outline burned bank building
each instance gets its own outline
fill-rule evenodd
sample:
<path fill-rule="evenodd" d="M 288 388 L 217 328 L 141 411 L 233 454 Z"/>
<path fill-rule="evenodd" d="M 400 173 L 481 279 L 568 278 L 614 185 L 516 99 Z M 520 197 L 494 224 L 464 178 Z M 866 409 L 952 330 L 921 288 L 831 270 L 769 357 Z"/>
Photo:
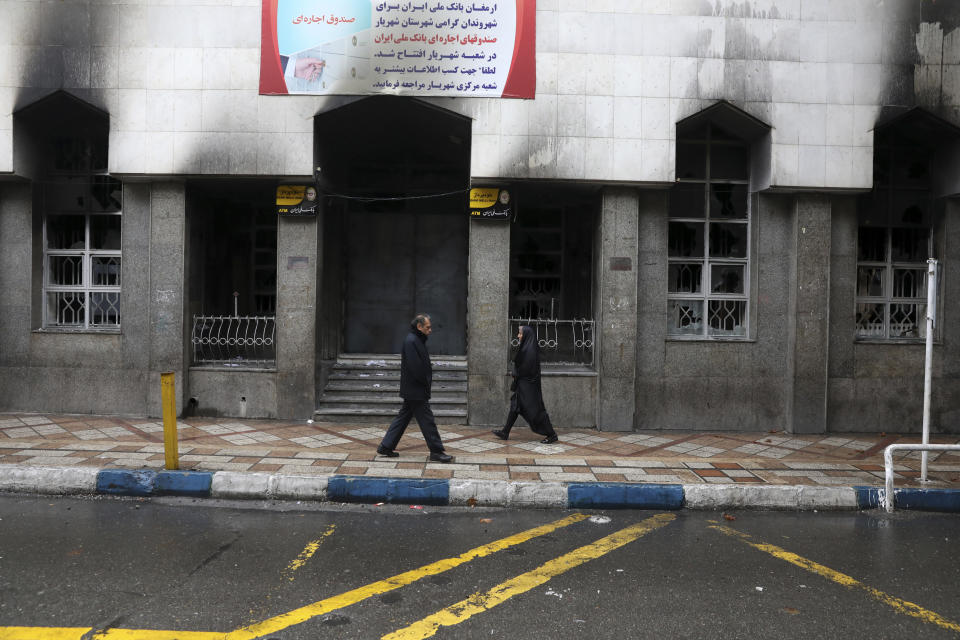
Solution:
<path fill-rule="evenodd" d="M 544 397 L 557 426 L 601 429 L 784 430 L 789 433 L 919 431 L 929 311 L 934 319 L 932 429 L 957 432 L 960 408 L 960 5 L 930 0 L 503 1 L 491 3 L 247 0 L 232 2 L 2 2 L 0 77 L 0 411 L 160 415 L 159 374 L 176 372 L 178 411 L 207 416 L 386 422 L 397 406 L 396 354 L 415 312 L 433 316 L 434 412 L 445 422 L 492 426 L 502 421 L 509 395 L 511 350 L 520 324 L 535 327 L 544 357 Z M 934 310 L 928 309 L 928 261 L 937 259 Z"/>

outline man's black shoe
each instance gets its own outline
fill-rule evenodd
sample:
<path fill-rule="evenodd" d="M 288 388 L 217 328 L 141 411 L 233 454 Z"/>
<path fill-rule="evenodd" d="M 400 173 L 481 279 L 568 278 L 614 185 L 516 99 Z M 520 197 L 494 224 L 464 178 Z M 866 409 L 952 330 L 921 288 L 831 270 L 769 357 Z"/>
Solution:
<path fill-rule="evenodd" d="M 448 463 L 453 461 L 453 457 L 443 452 L 435 452 L 430 454 L 429 459 L 431 461 L 439 462 L 444 463 Z"/>
<path fill-rule="evenodd" d="M 387 449 L 381 446 L 377 447 L 377 454 L 388 457 L 399 457 L 399 453 L 395 451 Z"/>
<path fill-rule="evenodd" d="M 498 438 L 502 440 L 507 440 L 508 438 L 508 434 L 502 430 L 493 430 L 492 433 Z"/>
<path fill-rule="evenodd" d="M 552 435 L 547 437 L 542 440 L 541 441 L 542 444 L 550 444 L 555 443 L 559 440 L 557 435 Z"/>

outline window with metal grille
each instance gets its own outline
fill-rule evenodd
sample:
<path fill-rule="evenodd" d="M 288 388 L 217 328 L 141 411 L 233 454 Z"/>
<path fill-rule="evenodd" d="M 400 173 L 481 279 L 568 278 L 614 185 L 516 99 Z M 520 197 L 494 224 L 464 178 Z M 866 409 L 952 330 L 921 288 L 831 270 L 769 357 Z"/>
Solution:
<path fill-rule="evenodd" d="M 926 337 L 927 275 L 927 259 L 934 257 L 933 218 L 933 201 L 930 190 L 930 164 L 928 150 L 896 144 L 896 138 L 893 145 L 878 147 L 875 152 L 873 192 L 860 203 L 857 251 L 856 310 L 856 337 L 860 339 L 899 340 L 922 339 Z"/>
<path fill-rule="evenodd" d="M 518 214 L 511 224 L 509 313 L 510 338 L 513 342 L 520 326 L 528 325 L 534 328 L 541 348 L 542 362 L 592 365 L 594 337 L 593 298 L 594 230 L 600 201 L 599 194 L 591 189 L 561 186 L 556 184 L 544 185 L 517 185 L 514 191 Z"/>
<path fill-rule="evenodd" d="M 739 338 L 748 336 L 750 280 L 749 146 L 709 122 L 677 140 L 677 183 L 671 191 L 669 214 L 668 243 L 667 331 L 672 338 Z"/>
<path fill-rule="evenodd" d="M 43 324 L 44 328 L 87 329 L 119 329 L 121 322 L 120 298 L 121 286 L 121 185 L 119 180 L 101 174 L 58 178 L 44 185 L 43 258 Z"/>

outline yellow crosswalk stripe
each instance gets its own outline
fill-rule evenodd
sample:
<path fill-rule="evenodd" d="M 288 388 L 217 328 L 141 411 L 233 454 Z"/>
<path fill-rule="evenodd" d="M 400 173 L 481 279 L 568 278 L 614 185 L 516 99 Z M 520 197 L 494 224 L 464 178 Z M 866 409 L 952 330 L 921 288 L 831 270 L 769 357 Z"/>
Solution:
<path fill-rule="evenodd" d="M 569 517 L 504 538 L 470 550 L 458 556 L 437 561 L 424 566 L 314 603 L 249 626 L 239 629 L 227 634 L 227 640 L 252 640 L 304 622 L 314 617 L 349 606 L 368 598 L 402 587 L 426 577 L 439 574 L 471 561 L 511 547 L 583 520 L 589 516 L 582 514 L 574 514 Z"/>
<path fill-rule="evenodd" d="M 854 578 L 774 545 L 760 542 L 754 542 L 750 535 L 722 525 L 710 525 L 713 529 L 740 540 L 747 545 L 849 588 L 863 590 L 875 599 L 889 606 L 898 612 L 952 631 L 960 632 L 960 624 L 943 617 L 914 603 L 898 598 L 861 582 Z"/>
<path fill-rule="evenodd" d="M 666 525 L 675 519 L 675 514 L 659 514 L 575 550 L 548 562 L 533 570 L 502 583 L 483 593 L 476 593 L 466 599 L 412 624 L 407 627 L 383 636 L 381 640 L 417 640 L 434 636 L 440 627 L 450 627 L 461 623 L 473 616 L 488 610 L 516 595 L 526 592 L 573 568 L 604 555 L 635 540 L 649 532 Z"/>

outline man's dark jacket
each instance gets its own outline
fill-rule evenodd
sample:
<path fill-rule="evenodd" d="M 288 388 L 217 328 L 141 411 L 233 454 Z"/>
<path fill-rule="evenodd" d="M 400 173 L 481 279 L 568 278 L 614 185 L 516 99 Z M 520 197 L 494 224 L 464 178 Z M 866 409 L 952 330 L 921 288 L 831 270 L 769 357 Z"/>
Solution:
<path fill-rule="evenodd" d="M 427 337 L 414 327 L 404 339 L 401 356 L 401 367 L 400 396 L 407 400 L 424 401 L 430 399 L 432 382 L 432 368 L 428 352 L 425 345 Z"/>

